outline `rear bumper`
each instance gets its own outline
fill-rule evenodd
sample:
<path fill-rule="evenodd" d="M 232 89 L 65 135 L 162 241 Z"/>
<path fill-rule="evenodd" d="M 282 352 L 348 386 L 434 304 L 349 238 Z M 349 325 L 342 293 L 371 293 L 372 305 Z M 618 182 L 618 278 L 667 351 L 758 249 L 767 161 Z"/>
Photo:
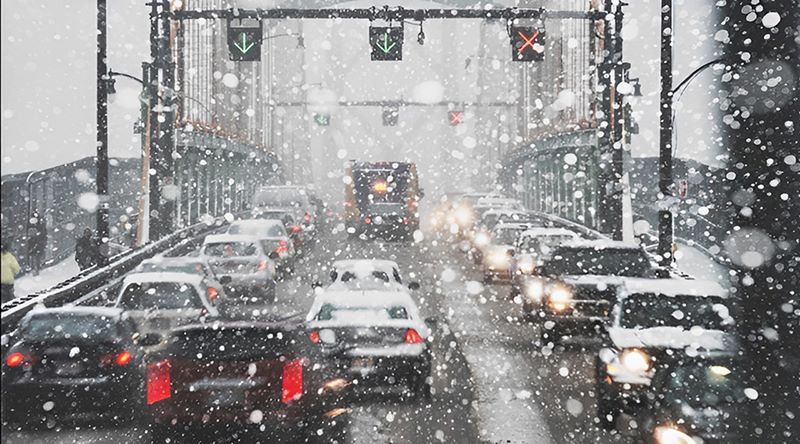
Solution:
<path fill-rule="evenodd" d="M 89 413 L 98 415 L 111 414 L 140 405 L 144 398 L 142 385 L 130 377 L 125 379 L 99 378 L 76 378 L 38 382 L 12 382 L 4 381 L 2 391 L 2 406 L 4 414 L 19 419 L 24 419 L 29 415 L 41 416 L 43 414 L 68 417 Z"/>
<path fill-rule="evenodd" d="M 345 375 L 350 379 L 359 381 L 357 386 L 372 388 L 399 385 L 413 386 L 419 384 L 430 376 L 431 362 L 430 356 L 426 353 L 416 356 L 362 356 L 354 356 L 337 360 L 337 368 L 343 369 Z M 354 365 L 359 360 L 370 360 L 373 365 L 361 366 Z"/>

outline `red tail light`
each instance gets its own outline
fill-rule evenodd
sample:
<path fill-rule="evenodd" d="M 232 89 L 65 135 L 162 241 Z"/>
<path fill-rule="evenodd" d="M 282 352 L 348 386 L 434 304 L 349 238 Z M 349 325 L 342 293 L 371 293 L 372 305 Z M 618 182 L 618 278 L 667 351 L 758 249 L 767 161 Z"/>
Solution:
<path fill-rule="evenodd" d="M 282 388 L 282 403 L 288 403 L 301 397 L 303 392 L 303 365 L 301 359 L 295 359 L 285 364 L 283 369 Z"/>
<path fill-rule="evenodd" d="M 23 354 L 19 352 L 13 352 L 7 356 L 6 363 L 8 367 L 16 367 L 24 363 L 25 359 Z"/>
<path fill-rule="evenodd" d="M 409 207 L 412 208 L 417 208 L 418 206 L 418 201 L 414 200 L 413 200 L 409 202 Z"/>
<path fill-rule="evenodd" d="M 300 232 L 302 230 L 300 226 L 295 225 L 290 228 L 290 230 L 292 234 L 296 234 Z"/>
<path fill-rule="evenodd" d="M 266 260 L 261 260 L 258 265 L 257 268 L 258 271 L 262 271 L 267 270 L 268 266 L 268 261 Z"/>
<path fill-rule="evenodd" d="M 126 365 L 130 363 L 132 359 L 132 355 L 130 352 L 126 351 L 121 351 L 123 352 L 118 353 L 115 358 L 114 360 L 117 365 L 122 366 Z"/>
<path fill-rule="evenodd" d="M 403 224 L 407 225 L 409 222 L 409 221 L 408 217 L 403 217 Z"/>
<path fill-rule="evenodd" d="M 372 219 L 369 217 L 365 217 L 364 220 L 365 224 L 369 225 L 370 224 L 372 223 Z"/>
<path fill-rule="evenodd" d="M 307 213 L 306 212 L 303 218 L 305 222 L 311 222 L 312 218 L 311 214 Z"/>
<path fill-rule="evenodd" d="M 209 301 L 213 301 L 219 298 L 219 293 L 217 289 L 213 287 L 208 287 L 207 290 L 207 294 Z"/>
<path fill-rule="evenodd" d="M 171 395 L 171 364 L 167 359 L 156 363 L 149 364 L 147 368 L 147 404 L 150 405 L 170 397 Z"/>
<path fill-rule="evenodd" d="M 353 203 L 352 202 L 346 201 L 344 204 L 345 207 L 348 208 L 352 207 L 353 205 Z"/>
<path fill-rule="evenodd" d="M 425 341 L 424 340 L 415 329 L 408 329 L 406 333 L 404 342 L 407 344 L 417 344 L 422 343 Z"/>
<path fill-rule="evenodd" d="M 275 253 L 279 255 L 286 254 L 288 253 L 288 242 L 285 240 L 281 240 L 280 242 L 279 240 L 279 245 L 274 250 Z"/>
<path fill-rule="evenodd" d="M 317 344 L 319 343 L 321 339 L 319 333 L 315 330 L 313 330 L 309 332 L 309 338 L 312 343 Z"/>

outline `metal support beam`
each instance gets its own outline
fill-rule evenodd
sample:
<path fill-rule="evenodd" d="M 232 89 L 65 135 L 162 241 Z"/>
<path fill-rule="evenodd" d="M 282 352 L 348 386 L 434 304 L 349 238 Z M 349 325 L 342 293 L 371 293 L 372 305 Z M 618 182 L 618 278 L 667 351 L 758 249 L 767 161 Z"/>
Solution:
<path fill-rule="evenodd" d="M 672 109 L 672 88 L 673 78 L 672 74 L 673 26 L 672 21 L 673 17 L 672 0 L 662 0 L 661 15 L 661 57 L 660 72 L 661 80 L 660 103 L 660 127 L 659 180 L 660 208 L 658 214 L 658 230 L 659 234 L 658 247 L 659 260 L 662 266 L 670 266 L 673 260 L 672 252 L 673 234 L 673 216 L 669 207 L 673 184 L 672 169 L 672 138 L 673 134 Z"/>
<path fill-rule="evenodd" d="M 108 259 L 109 221 L 108 211 L 109 175 L 108 140 L 108 84 L 106 56 L 107 42 L 107 7 L 106 0 L 97 0 L 97 93 L 96 122 L 97 139 L 96 150 L 96 191 L 99 202 L 96 212 L 96 223 L 97 237 L 100 241 L 99 265 L 105 265 Z"/>
<path fill-rule="evenodd" d="M 609 227 L 613 239 L 622 241 L 623 211 L 622 199 L 623 195 L 623 169 L 624 139 L 623 132 L 624 124 L 623 95 L 615 87 L 622 82 L 624 74 L 622 24 L 624 18 L 623 7 L 624 3 L 620 0 L 616 0 L 614 15 L 613 53 L 614 70 L 614 80 L 612 86 L 613 101 L 612 118 L 612 124 L 613 136 L 611 148 L 611 166 L 610 177 L 612 181 L 609 199 Z"/>

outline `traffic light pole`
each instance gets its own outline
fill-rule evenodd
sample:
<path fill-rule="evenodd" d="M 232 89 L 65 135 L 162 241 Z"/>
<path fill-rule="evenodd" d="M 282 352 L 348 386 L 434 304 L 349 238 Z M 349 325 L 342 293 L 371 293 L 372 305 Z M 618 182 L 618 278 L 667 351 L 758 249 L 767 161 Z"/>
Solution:
<path fill-rule="evenodd" d="M 673 216 L 670 209 L 673 183 L 672 170 L 672 138 L 673 134 L 672 109 L 672 87 L 673 79 L 672 70 L 673 20 L 672 0 L 662 0 L 661 17 L 661 58 L 660 125 L 659 180 L 660 208 L 658 214 L 658 249 L 659 261 L 662 266 L 667 267 L 671 265 L 673 261 L 672 249 L 673 239 Z"/>
<path fill-rule="evenodd" d="M 97 237 L 100 241 L 98 262 L 100 266 L 107 264 L 108 259 L 109 221 L 108 209 L 109 177 L 108 134 L 108 83 L 106 58 L 107 48 L 107 5 L 106 0 L 97 0 L 97 83 L 96 130 L 97 134 L 96 155 L 96 193 L 99 201 L 96 213 L 96 225 Z"/>

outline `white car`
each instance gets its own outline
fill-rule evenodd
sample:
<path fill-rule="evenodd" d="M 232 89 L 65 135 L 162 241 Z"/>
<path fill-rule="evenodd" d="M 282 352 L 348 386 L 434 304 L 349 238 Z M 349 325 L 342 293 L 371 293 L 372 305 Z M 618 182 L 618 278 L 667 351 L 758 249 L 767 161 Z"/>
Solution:
<path fill-rule="evenodd" d="M 284 271 L 288 271 L 291 267 L 291 263 L 295 256 L 295 250 L 294 243 L 285 229 L 284 223 L 280 220 L 274 219 L 247 219 L 235 221 L 231 223 L 227 230 L 227 234 L 252 236 L 262 241 L 262 243 L 267 251 L 275 252 L 278 256 L 277 263 L 279 270 Z"/>
<path fill-rule="evenodd" d="M 685 279 L 626 279 L 618 291 L 618 298 L 612 312 L 611 323 L 608 329 L 608 345 L 600 350 L 596 358 L 598 407 L 598 415 L 607 428 L 613 427 L 613 420 L 621 410 L 631 412 L 642 399 L 660 362 L 685 354 L 687 358 L 706 354 L 735 352 L 737 345 L 732 330 L 734 323 L 726 300 L 727 292 L 717 282 Z"/>
<path fill-rule="evenodd" d="M 367 259 L 356 259 L 354 260 L 342 260 L 334 262 L 331 267 L 330 276 L 330 284 L 326 287 L 326 291 L 379 290 L 406 291 L 408 287 L 413 290 L 420 287 L 416 282 L 411 282 L 407 288 L 404 284 L 397 263 L 389 260 Z"/>
<path fill-rule="evenodd" d="M 275 301 L 276 277 L 275 261 L 279 256 L 273 251 L 267 251 L 262 242 L 257 237 L 242 235 L 220 234 L 206 236 L 200 254 L 209 264 L 220 279 L 227 276 L 226 293 L 232 297 L 239 297 L 245 301 L 256 302 L 267 300 Z"/>
<path fill-rule="evenodd" d="M 114 306 L 123 310 L 134 320 L 140 333 L 152 332 L 163 333 L 181 325 L 194 322 L 205 316 L 217 316 L 218 312 L 215 305 L 220 290 L 210 285 L 204 277 L 196 274 L 169 272 L 144 272 L 130 274 L 123 279 L 122 287 Z"/>
<path fill-rule="evenodd" d="M 339 292 L 326 291 L 316 296 L 306 320 L 310 340 L 325 350 L 329 351 L 328 355 L 335 368 L 344 370 L 351 379 L 358 379 L 359 388 L 400 386 L 403 390 L 425 398 L 430 398 L 431 358 L 428 342 L 431 332 L 410 295 L 404 292 L 389 291 Z"/>
<path fill-rule="evenodd" d="M 552 253 L 554 248 L 564 242 L 580 239 L 578 234 L 565 228 L 552 227 L 538 227 L 527 229 L 520 234 L 515 245 L 515 253 L 512 263 L 512 295 L 522 294 L 527 288 L 527 281 L 534 275 L 539 264 Z"/>
<path fill-rule="evenodd" d="M 291 209 L 293 214 L 294 220 L 302 224 L 305 232 L 312 232 L 314 228 L 314 218 L 315 210 L 310 201 L 307 190 L 303 186 L 285 185 L 272 185 L 262 187 L 254 194 L 253 205 L 254 208 L 274 208 Z"/>
<path fill-rule="evenodd" d="M 501 223 L 496 225 L 491 235 L 491 242 L 481 250 L 482 268 L 484 275 L 484 282 L 490 283 L 497 280 L 505 282 L 510 282 L 512 277 L 512 267 L 515 254 L 515 247 L 519 235 L 530 227 L 526 224 L 522 223 Z"/>

